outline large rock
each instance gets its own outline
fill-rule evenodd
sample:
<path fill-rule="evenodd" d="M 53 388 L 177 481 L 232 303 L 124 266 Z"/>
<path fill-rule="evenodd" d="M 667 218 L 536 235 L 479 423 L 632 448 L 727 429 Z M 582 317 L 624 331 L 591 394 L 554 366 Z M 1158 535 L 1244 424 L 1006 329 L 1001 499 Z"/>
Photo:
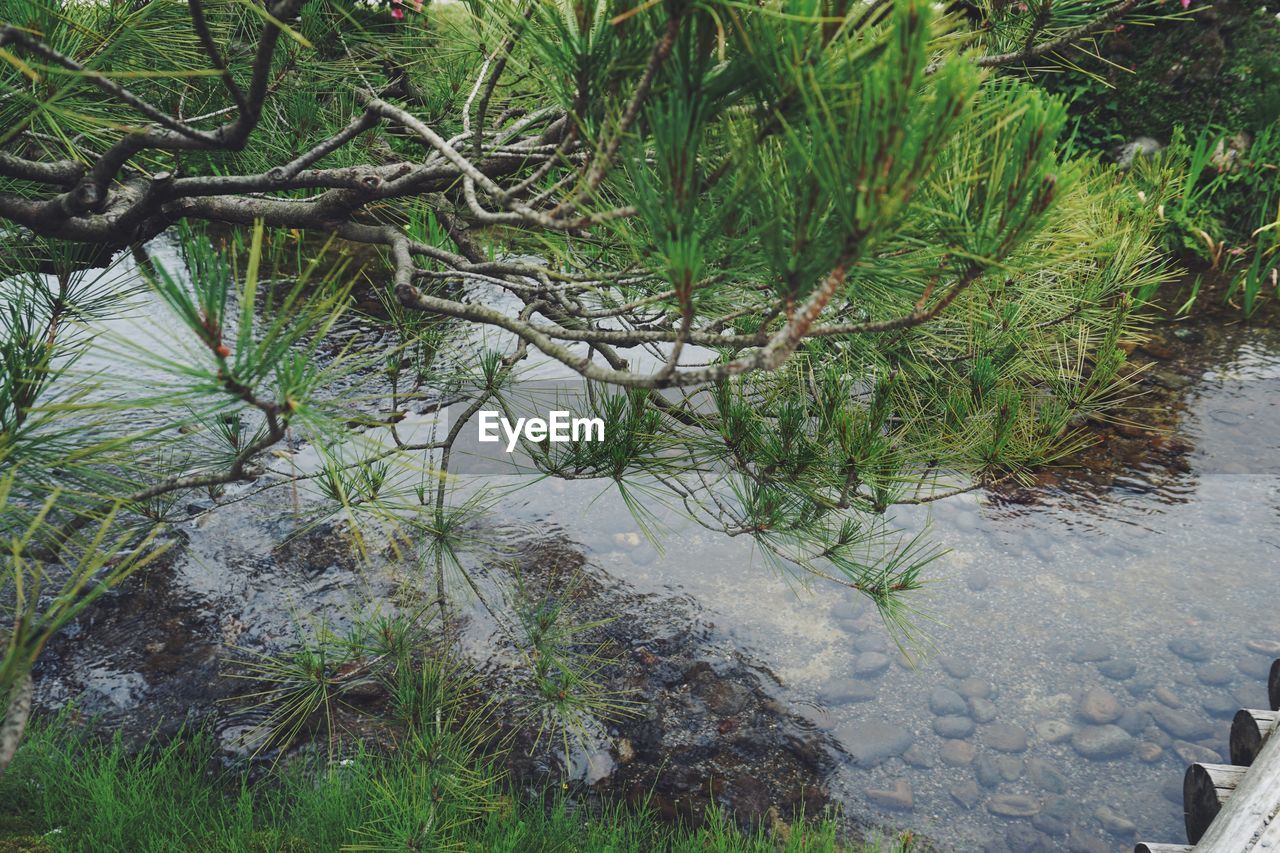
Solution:
<path fill-rule="evenodd" d="M 1150 711 L 1157 725 L 1174 738 L 1192 741 L 1207 737 L 1212 734 L 1212 727 L 1208 721 L 1191 712 L 1159 706 L 1154 706 Z"/>
<path fill-rule="evenodd" d="M 968 706 L 965 699 L 953 690 L 943 687 L 938 687 L 930 692 L 928 701 L 931 712 L 939 716 L 967 715 L 968 711 Z"/>
<path fill-rule="evenodd" d="M 851 723 L 839 727 L 836 731 L 836 737 L 855 763 L 860 767 L 868 768 L 877 766 L 889 758 L 901 755 L 913 744 L 914 736 L 910 731 L 900 726 L 883 721 L 871 720 Z"/>
<path fill-rule="evenodd" d="M 1013 794 L 1002 794 L 991 797 L 986 806 L 991 813 L 1004 817 L 1030 817 L 1039 813 L 1041 806 L 1039 801 L 1028 796 Z"/>
<path fill-rule="evenodd" d="M 870 802 L 885 808 L 901 810 L 911 810 L 913 806 L 913 792 L 910 783 L 904 779 L 896 779 L 891 787 L 882 789 L 876 788 L 866 788 L 865 793 Z"/>
<path fill-rule="evenodd" d="M 951 715 L 936 718 L 933 723 L 934 732 L 941 738 L 960 739 L 966 738 L 975 731 L 975 723 L 969 717 Z"/>
<path fill-rule="evenodd" d="M 1118 726 L 1110 724 L 1096 726 L 1090 726 L 1077 731 L 1071 738 L 1073 748 L 1084 757 L 1096 760 L 1114 759 L 1126 756 L 1132 751 L 1135 745 L 1135 739 Z"/>
<path fill-rule="evenodd" d="M 1105 690 L 1095 687 L 1086 691 L 1081 698 L 1079 705 L 1080 716 L 1091 723 L 1099 725 L 1114 722 L 1122 713 L 1121 705 L 1114 695 Z"/>
<path fill-rule="evenodd" d="M 982 735 L 982 742 L 987 746 L 997 751 L 1009 753 L 1019 753 L 1025 751 L 1028 747 L 1028 741 L 1026 731 L 1017 725 L 1010 723 L 998 723 L 990 726 Z"/>

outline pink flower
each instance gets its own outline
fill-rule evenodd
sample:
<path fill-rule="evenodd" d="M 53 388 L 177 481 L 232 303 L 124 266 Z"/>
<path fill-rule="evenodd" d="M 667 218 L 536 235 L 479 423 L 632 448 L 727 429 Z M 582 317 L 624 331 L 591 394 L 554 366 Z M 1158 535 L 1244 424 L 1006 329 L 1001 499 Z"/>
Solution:
<path fill-rule="evenodd" d="M 420 13 L 422 10 L 424 4 L 424 0 L 413 0 L 414 12 Z"/>
<path fill-rule="evenodd" d="M 391 8 L 391 16 L 397 20 L 402 20 L 405 16 L 404 10 L 401 8 L 400 4 L 397 0 Z"/>
<path fill-rule="evenodd" d="M 1180 0 L 1180 4 L 1183 9 L 1188 9 L 1191 3 L 1191 0 Z"/>

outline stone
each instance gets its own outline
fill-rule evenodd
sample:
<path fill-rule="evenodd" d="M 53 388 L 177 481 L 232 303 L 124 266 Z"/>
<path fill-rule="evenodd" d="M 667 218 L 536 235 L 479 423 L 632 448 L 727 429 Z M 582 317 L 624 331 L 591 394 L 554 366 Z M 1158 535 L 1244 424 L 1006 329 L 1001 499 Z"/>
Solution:
<path fill-rule="evenodd" d="M 975 731 L 975 724 L 971 719 L 965 716 L 953 716 L 936 717 L 933 723 L 933 730 L 939 737 L 946 738 L 961 739 L 969 737 Z"/>
<path fill-rule="evenodd" d="M 975 777 L 978 783 L 985 788 L 992 789 L 998 786 L 1001 781 L 1000 771 L 992 756 L 981 754 L 973 764 Z"/>
<path fill-rule="evenodd" d="M 866 768 L 878 766 L 890 757 L 902 755 L 914 742 L 914 735 L 903 727 L 879 720 L 853 722 L 840 726 L 836 731 L 836 737 L 857 766 Z"/>
<path fill-rule="evenodd" d="M 1074 728 L 1070 723 L 1060 720 L 1043 720 L 1035 725 L 1035 734 L 1039 740 L 1049 744 L 1057 744 L 1069 739 L 1074 732 Z"/>
<path fill-rule="evenodd" d="M 1153 763 L 1159 760 L 1163 754 L 1163 748 L 1157 744 L 1147 741 L 1138 744 L 1135 750 L 1135 754 L 1139 759 L 1145 763 Z"/>
<path fill-rule="evenodd" d="M 1162 686 L 1155 689 L 1152 694 L 1155 699 L 1167 707 L 1175 709 L 1181 708 L 1183 704 L 1181 700 L 1174 691 L 1167 687 Z"/>
<path fill-rule="evenodd" d="M 1245 645 L 1248 650 L 1265 656 L 1268 658 L 1275 658 L 1280 657 L 1280 641 L 1264 639 L 1255 639 L 1247 641 Z"/>
<path fill-rule="evenodd" d="M 1113 722 L 1128 733 L 1136 736 L 1145 731 L 1152 723 L 1152 718 L 1149 712 L 1135 708 L 1129 708 Z"/>
<path fill-rule="evenodd" d="M 972 781 L 966 781 L 953 786 L 949 789 L 949 793 L 954 800 L 965 809 L 971 809 L 976 806 L 981 796 L 981 792 L 977 784 Z"/>
<path fill-rule="evenodd" d="M 1005 838 L 1011 849 L 1024 853 L 1052 853 L 1054 848 L 1050 839 L 1032 827 L 1024 824 L 1014 824 L 1006 830 Z"/>
<path fill-rule="evenodd" d="M 992 694 L 992 688 L 989 682 L 974 677 L 970 677 L 959 680 L 956 689 L 959 694 L 967 698 L 989 698 Z"/>
<path fill-rule="evenodd" d="M 933 714 L 940 716 L 961 716 L 968 714 L 968 706 L 964 698 L 954 691 L 944 687 L 938 687 L 930 692 L 928 701 L 930 710 Z"/>
<path fill-rule="evenodd" d="M 1184 798 L 1183 779 L 1181 775 L 1175 776 L 1168 776 L 1161 783 L 1161 792 L 1164 798 L 1180 807 L 1184 807 Z"/>
<path fill-rule="evenodd" d="M 1113 680 L 1122 681 L 1131 678 L 1136 672 L 1136 664 L 1130 660 L 1116 659 L 1099 663 L 1097 667 L 1099 673 L 1105 677 Z"/>
<path fill-rule="evenodd" d="M 1079 705 L 1079 713 L 1082 718 L 1094 724 L 1103 724 L 1110 723 L 1119 718 L 1122 712 L 1121 705 L 1114 695 L 1100 688 L 1095 687 L 1088 690 L 1082 695 Z"/>
<path fill-rule="evenodd" d="M 1140 698 L 1148 694 L 1155 686 L 1155 680 L 1153 676 L 1149 674 L 1140 674 L 1124 682 L 1125 689 L 1134 697 Z"/>
<path fill-rule="evenodd" d="M 879 675 L 888 669 L 891 662 L 889 657 L 882 652 L 874 651 L 861 652 L 855 659 L 852 668 L 854 674 L 863 677 L 871 677 Z"/>
<path fill-rule="evenodd" d="M 1094 816 L 1105 830 L 1114 834 L 1127 837 L 1137 832 L 1137 825 L 1109 806 L 1104 805 L 1097 808 L 1094 812 Z"/>
<path fill-rule="evenodd" d="M 865 793 L 866 797 L 873 803 L 882 807 L 899 810 L 911 810 L 913 806 L 913 792 L 910 783 L 904 779 L 897 779 L 890 788 L 866 788 Z"/>
<path fill-rule="evenodd" d="M 1214 694 L 1202 701 L 1202 709 L 1211 716 L 1220 719 L 1229 719 L 1233 718 L 1239 707 L 1230 695 Z"/>
<path fill-rule="evenodd" d="M 1043 811 L 1034 816 L 1031 821 L 1032 826 L 1038 830 L 1048 835 L 1057 837 L 1066 836 L 1070 831 L 1070 827 L 1066 820 L 1047 813 Z"/>
<path fill-rule="evenodd" d="M 1211 656 L 1211 652 L 1205 643 L 1197 639 L 1188 637 L 1171 639 L 1168 644 L 1168 649 L 1176 655 L 1188 661 L 1195 663 L 1201 663 L 1207 661 Z"/>
<path fill-rule="evenodd" d="M 994 759 L 997 770 L 999 772 L 1001 779 L 1007 782 L 1014 782 L 1022 777 L 1025 767 L 1023 760 L 1019 757 L 1014 755 L 1000 755 Z"/>
<path fill-rule="evenodd" d="M 1041 807 L 1039 801 L 1028 796 L 1015 794 L 997 794 L 987 801 L 987 809 L 993 814 L 1004 817 L 1031 817 L 1039 813 Z"/>
<path fill-rule="evenodd" d="M 938 663 L 945 672 L 953 678 L 962 679 L 972 676 L 973 672 L 972 664 L 966 660 L 954 657 L 943 657 L 938 659 Z"/>
<path fill-rule="evenodd" d="M 1026 731 L 1019 726 L 1011 723 L 999 723 L 989 726 L 983 733 L 981 739 L 984 744 L 992 749 L 1002 752 L 1011 753 L 1019 753 L 1025 751 L 1028 747 L 1028 741 Z"/>
<path fill-rule="evenodd" d="M 1099 837 L 1088 832 L 1076 826 L 1071 831 L 1067 839 L 1067 850 L 1071 853 L 1113 853 L 1111 846 Z"/>
<path fill-rule="evenodd" d="M 939 756 L 942 762 L 951 766 L 967 766 L 972 763 L 977 753 L 977 747 L 969 741 L 961 740 L 947 740 L 940 749 Z"/>
<path fill-rule="evenodd" d="M 613 541 L 616 546 L 627 549 L 634 549 L 640 546 L 642 540 L 641 536 L 638 532 L 630 531 L 632 532 L 619 533 L 613 534 Z"/>
<path fill-rule="evenodd" d="M 873 681 L 849 681 L 836 686 L 824 689 L 822 693 L 822 700 L 829 706 L 837 706 L 845 704 L 858 703 L 875 700 L 878 696 L 878 687 Z"/>
<path fill-rule="evenodd" d="M 1196 740 L 1208 736 L 1212 733 L 1212 729 L 1208 722 L 1191 712 L 1156 706 L 1151 713 L 1157 725 L 1174 738 L 1185 740 Z"/>
<path fill-rule="evenodd" d="M 1134 738 L 1121 728 L 1113 724 L 1090 726 L 1077 731 L 1072 737 L 1072 747 L 1081 755 L 1092 760 L 1102 760 L 1119 758 L 1128 755 L 1134 748 Z"/>
<path fill-rule="evenodd" d="M 1215 749 L 1181 740 L 1175 740 L 1174 745 L 1174 751 L 1184 763 L 1202 763 L 1217 764 L 1222 762 L 1222 757 Z"/>
<path fill-rule="evenodd" d="M 1269 676 L 1271 665 L 1271 660 L 1254 655 L 1241 655 L 1236 662 L 1237 669 L 1248 678 L 1264 682 Z"/>
<path fill-rule="evenodd" d="M 914 744 L 902 754 L 902 759 L 910 766 L 921 769 L 933 769 L 936 765 L 936 761 L 921 748 L 919 744 Z"/>
<path fill-rule="evenodd" d="M 1100 662 L 1109 660 L 1112 656 L 1110 647 L 1106 642 L 1094 639 L 1085 641 L 1078 646 L 1071 656 L 1072 661 L 1078 663 Z"/>
<path fill-rule="evenodd" d="M 969 590 L 975 592 L 980 592 L 986 589 L 990 585 L 991 581 L 990 575 L 985 571 L 981 569 L 977 569 L 968 573 L 965 582 Z"/>
<path fill-rule="evenodd" d="M 1196 668 L 1196 675 L 1200 682 L 1209 686 L 1220 686 L 1229 684 L 1234 681 L 1236 676 L 1235 669 L 1227 664 L 1219 663 L 1208 663 Z"/>
<path fill-rule="evenodd" d="M 969 700 L 968 704 L 970 715 L 977 723 L 983 724 L 988 723 L 995 719 L 998 713 L 996 705 L 988 699 L 979 697 L 975 697 Z"/>
<path fill-rule="evenodd" d="M 1027 775 L 1030 781 L 1043 790 L 1055 794 L 1064 794 L 1067 789 L 1067 778 L 1047 760 L 1042 758 L 1030 758 L 1026 764 Z"/>

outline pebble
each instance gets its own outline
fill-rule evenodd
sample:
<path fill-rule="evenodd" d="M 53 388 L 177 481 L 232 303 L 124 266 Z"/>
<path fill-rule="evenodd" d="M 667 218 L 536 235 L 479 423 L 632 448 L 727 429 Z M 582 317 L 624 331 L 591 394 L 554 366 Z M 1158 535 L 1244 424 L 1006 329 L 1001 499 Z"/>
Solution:
<path fill-rule="evenodd" d="M 1145 763 L 1153 763 L 1159 760 L 1163 754 L 1163 748 L 1157 744 L 1147 741 L 1138 744 L 1135 753 L 1138 758 Z"/>
<path fill-rule="evenodd" d="M 1069 739 L 1074 732 L 1074 728 L 1070 723 L 1059 720 L 1045 720 L 1036 724 L 1035 731 L 1038 739 L 1049 744 L 1057 744 Z"/>
<path fill-rule="evenodd" d="M 640 533 L 634 532 L 618 533 L 614 534 L 612 538 L 615 545 L 621 548 L 632 549 L 639 547 L 642 541 Z"/>
<path fill-rule="evenodd" d="M 914 742 L 914 735 L 903 727 L 882 721 L 871 720 L 845 724 L 836 730 L 836 736 L 850 756 L 859 767 L 874 767 L 891 757 L 903 754 Z"/>
<path fill-rule="evenodd" d="M 877 630 L 855 638 L 853 642 L 854 648 L 860 652 L 868 652 L 887 653 L 889 649 L 889 643 L 883 632 Z"/>
<path fill-rule="evenodd" d="M 1017 753 L 1025 751 L 1028 747 L 1028 741 L 1026 731 L 1019 726 L 1009 723 L 998 723 L 992 725 L 983 732 L 982 741 L 985 745 L 997 751 L 1009 753 Z"/>
<path fill-rule="evenodd" d="M 1243 655 L 1237 659 L 1236 665 L 1240 672 L 1249 678 L 1264 682 L 1269 676 L 1271 665 L 1270 659 L 1252 655 Z"/>
<path fill-rule="evenodd" d="M 970 714 L 977 723 L 983 724 L 988 723 L 995 719 L 998 713 L 996 705 L 988 699 L 977 697 L 970 699 L 968 705 Z"/>
<path fill-rule="evenodd" d="M 1079 713 L 1082 718 L 1094 724 L 1102 724 L 1111 723 L 1121 716 L 1122 711 L 1119 701 L 1110 693 L 1100 688 L 1095 687 L 1086 691 L 1081 698 L 1079 705 Z"/>
<path fill-rule="evenodd" d="M 960 739 L 969 737 L 975 731 L 975 724 L 971 719 L 965 716 L 952 715 L 934 718 L 933 731 L 941 738 Z"/>
<path fill-rule="evenodd" d="M 1140 698 L 1150 692 L 1155 685 L 1155 679 L 1149 674 L 1139 675 L 1127 681 L 1124 685 L 1126 689 L 1132 696 Z"/>
<path fill-rule="evenodd" d="M 1114 723 L 1100 726 L 1090 726 L 1076 732 L 1072 738 L 1072 747 L 1084 757 L 1096 760 L 1114 759 L 1128 755 L 1134 749 L 1134 738 Z"/>
<path fill-rule="evenodd" d="M 1137 825 L 1110 807 L 1104 805 L 1095 810 L 1094 816 L 1107 831 L 1120 836 L 1130 836 L 1137 832 Z"/>
<path fill-rule="evenodd" d="M 858 655 L 853 664 L 853 671 L 855 675 L 870 677 L 880 675 L 890 667 L 890 659 L 886 654 L 876 651 L 867 651 Z"/>
<path fill-rule="evenodd" d="M 942 762 L 951 766 L 967 766 L 973 762 L 977 753 L 977 747 L 969 741 L 950 739 L 944 743 L 939 752 L 939 756 Z"/>
<path fill-rule="evenodd" d="M 1067 850 L 1071 853 L 1112 853 L 1112 848 L 1102 839 L 1095 835 L 1089 833 L 1078 827 L 1074 827 L 1067 838 Z"/>
<path fill-rule="evenodd" d="M 1174 751 L 1185 763 L 1202 763 L 1217 764 L 1222 762 L 1222 756 L 1214 749 L 1185 741 L 1179 740 L 1174 742 Z"/>
<path fill-rule="evenodd" d="M 1041 806 L 1038 801 L 1028 796 L 1015 794 L 998 794 L 987 801 L 987 809 L 993 814 L 1005 817 L 1030 817 L 1039 813 Z"/>
<path fill-rule="evenodd" d="M 1007 782 L 1014 782 L 1021 778 L 1025 768 L 1023 760 L 1017 756 L 1007 755 L 999 756 L 994 759 L 996 768 L 1003 780 Z"/>
<path fill-rule="evenodd" d="M 953 678 L 962 679 L 972 676 L 973 672 L 973 665 L 966 660 L 954 657 L 943 657 L 938 659 L 938 663 L 945 672 Z"/>
<path fill-rule="evenodd" d="M 1023 824 L 1014 824 L 1006 831 L 1005 840 L 1013 850 L 1023 853 L 1053 853 L 1053 846 L 1051 840 L 1030 826 Z"/>
<path fill-rule="evenodd" d="M 973 677 L 960 679 L 957 685 L 956 690 L 959 694 L 967 698 L 989 698 L 992 694 L 992 687 L 989 682 Z"/>
<path fill-rule="evenodd" d="M 1139 735 L 1152 725 L 1151 713 L 1140 709 L 1132 708 L 1127 710 L 1113 722 L 1131 735 Z"/>
<path fill-rule="evenodd" d="M 1210 663 L 1197 667 L 1196 676 L 1203 684 L 1211 686 L 1220 686 L 1228 684 L 1235 680 L 1235 671 L 1231 666 L 1221 663 Z"/>
<path fill-rule="evenodd" d="M 910 766 L 921 769 L 933 769 L 936 765 L 935 760 L 920 748 L 919 744 L 914 744 L 902 754 L 902 759 Z"/>
<path fill-rule="evenodd" d="M 822 691 L 822 701 L 829 706 L 837 706 L 845 704 L 865 702 L 875 700 L 878 696 L 878 687 L 874 682 L 866 681 L 851 681 L 840 685 L 829 687 Z"/>
<path fill-rule="evenodd" d="M 1256 640 L 1248 640 L 1245 645 L 1248 650 L 1271 658 L 1280 657 L 1280 641 L 1270 640 Z"/>
<path fill-rule="evenodd" d="M 870 801 L 882 807 L 900 810 L 911 810 L 913 806 L 913 792 L 910 783 L 904 779 L 894 780 L 893 787 L 883 789 L 867 788 L 864 792 Z"/>
<path fill-rule="evenodd" d="M 968 574 L 965 581 L 966 585 L 970 591 L 976 592 L 980 592 L 988 588 L 991 582 L 990 575 L 983 570 L 977 569 Z"/>
<path fill-rule="evenodd" d="M 1157 688 L 1153 692 L 1153 697 L 1162 704 L 1170 708 L 1175 709 L 1181 708 L 1183 704 L 1181 700 L 1174 691 L 1167 687 L 1162 686 Z"/>
<path fill-rule="evenodd" d="M 972 809 L 978 802 L 981 796 L 981 792 L 977 784 L 972 781 L 966 781 L 951 787 L 949 790 L 951 797 L 960 805 L 966 809 Z"/>
<path fill-rule="evenodd" d="M 1137 667 L 1135 663 L 1129 660 L 1118 659 L 1100 662 L 1097 667 L 1099 673 L 1109 679 L 1121 681 L 1131 678 L 1136 672 Z"/>
<path fill-rule="evenodd" d="M 1059 794 L 1065 793 L 1067 788 L 1067 778 L 1048 761 L 1041 758 L 1032 758 L 1027 761 L 1026 767 L 1028 778 L 1040 788 L 1050 793 Z"/>
<path fill-rule="evenodd" d="M 1184 799 L 1183 780 L 1181 776 L 1168 776 L 1161 784 L 1161 792 L 1165 799 L 1181 808 L 1184 804 Z"/>
<path fill-rule="evenodd" d="M 1071 657 L 1072 661 L 1077 663 L 1100 662 L 1109 660 L 1112 656 L 1110 646 L 1102 640 L 1087 640 L 1075 649 Z"/>
<path fill-rule="evenodd" d="M 1152 716 L 1159 727 L 1175 738 L 1186 740 L 1196 740 L 1209 736 L 1212 732 L 1212 728 L 1205 720 L 1190 712 L 1157 706 L 1152 709 Z"/>
<path fill-rule="evenodd" d="M 1196 663 L 1205 662 L 1211 657 L 1211 653 L 1206 644 L 1195 638 L 1184 637 L 1171 640 L 1168 644 L 1169 651 L 1184 659 Z"/>
<path fill-rule="evenodd" d="M 1000 770 L 991 756 L 987 755 L 980 755 L 974 763 L 974 772 L 977 782 L 985 788 L 994 788 L 999 785 L 1001 778 Z"/>
<path fill-rule="evenodd" d="M 1047 835 L 1060 837 L 1067 835 L 1070 831 L 1070 827 L 1066 820 L 1050 814 L 1043 810 L 1032 818 L 1031 825 Z"/>
<path fill-rule="evenodd" d="M 1202 707 L 1211 717 L 1226 719 L 1233 718 L 1239 707 L 1230 695 L 1214 694 L 1202 701 Z"/>
<path fill-rule="evenodd" d="M 929 707 L 932 713 L 939 716 L 953 716 L 964 715 L 968 713 L 968 707 L 965 699 L 956 692 L 944 687 L 938 687 L 930 692 L 928 701 Z"/>

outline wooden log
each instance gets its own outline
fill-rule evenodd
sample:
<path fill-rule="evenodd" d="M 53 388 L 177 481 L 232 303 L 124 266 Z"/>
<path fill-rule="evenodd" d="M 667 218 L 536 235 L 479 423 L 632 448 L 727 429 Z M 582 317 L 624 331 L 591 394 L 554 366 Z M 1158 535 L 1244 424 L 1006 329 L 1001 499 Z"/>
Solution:
<path fill-rule="evenodd" d="M 1187 845 L 1139 842 L 1135 846 L 1134 853 L 1193 853 L 1194 847 Z"/>
<path fill-rule="evenodd" d="M 1248 768 L 1229 765 L 1195 763 L 1189 766 L 1184 777 L 1183 793 L 1184 817 L 1187 839 L 1193 845 L 1199 842 L 1247 772 Z"/>
<path fill-rule="evenodd" d="M 1230 759 L 1233 765 L 1246 766 L 1251 765 L 1261 749 L 1263 742 L 1275 731 L 1280 712 L 1247 709 L 1237 712 L 1233 720 L 1229 737 Z"/>
<path fill-rule="evenodd" d="M 1196 846 L 1196 853 L 1269 853 L 1280 849 L 1280 820 L 1276 819 L 1280 806 L 1280 735 L 1266 738 L 1261 750 Z"/>
<path fill-rule="evenodd" d="M 1280 658 L 1274 660 L 1270 670 L 1268 681 L 1268 697 L 1271 710 L 1276 711 L 1280 711 Z"/>

